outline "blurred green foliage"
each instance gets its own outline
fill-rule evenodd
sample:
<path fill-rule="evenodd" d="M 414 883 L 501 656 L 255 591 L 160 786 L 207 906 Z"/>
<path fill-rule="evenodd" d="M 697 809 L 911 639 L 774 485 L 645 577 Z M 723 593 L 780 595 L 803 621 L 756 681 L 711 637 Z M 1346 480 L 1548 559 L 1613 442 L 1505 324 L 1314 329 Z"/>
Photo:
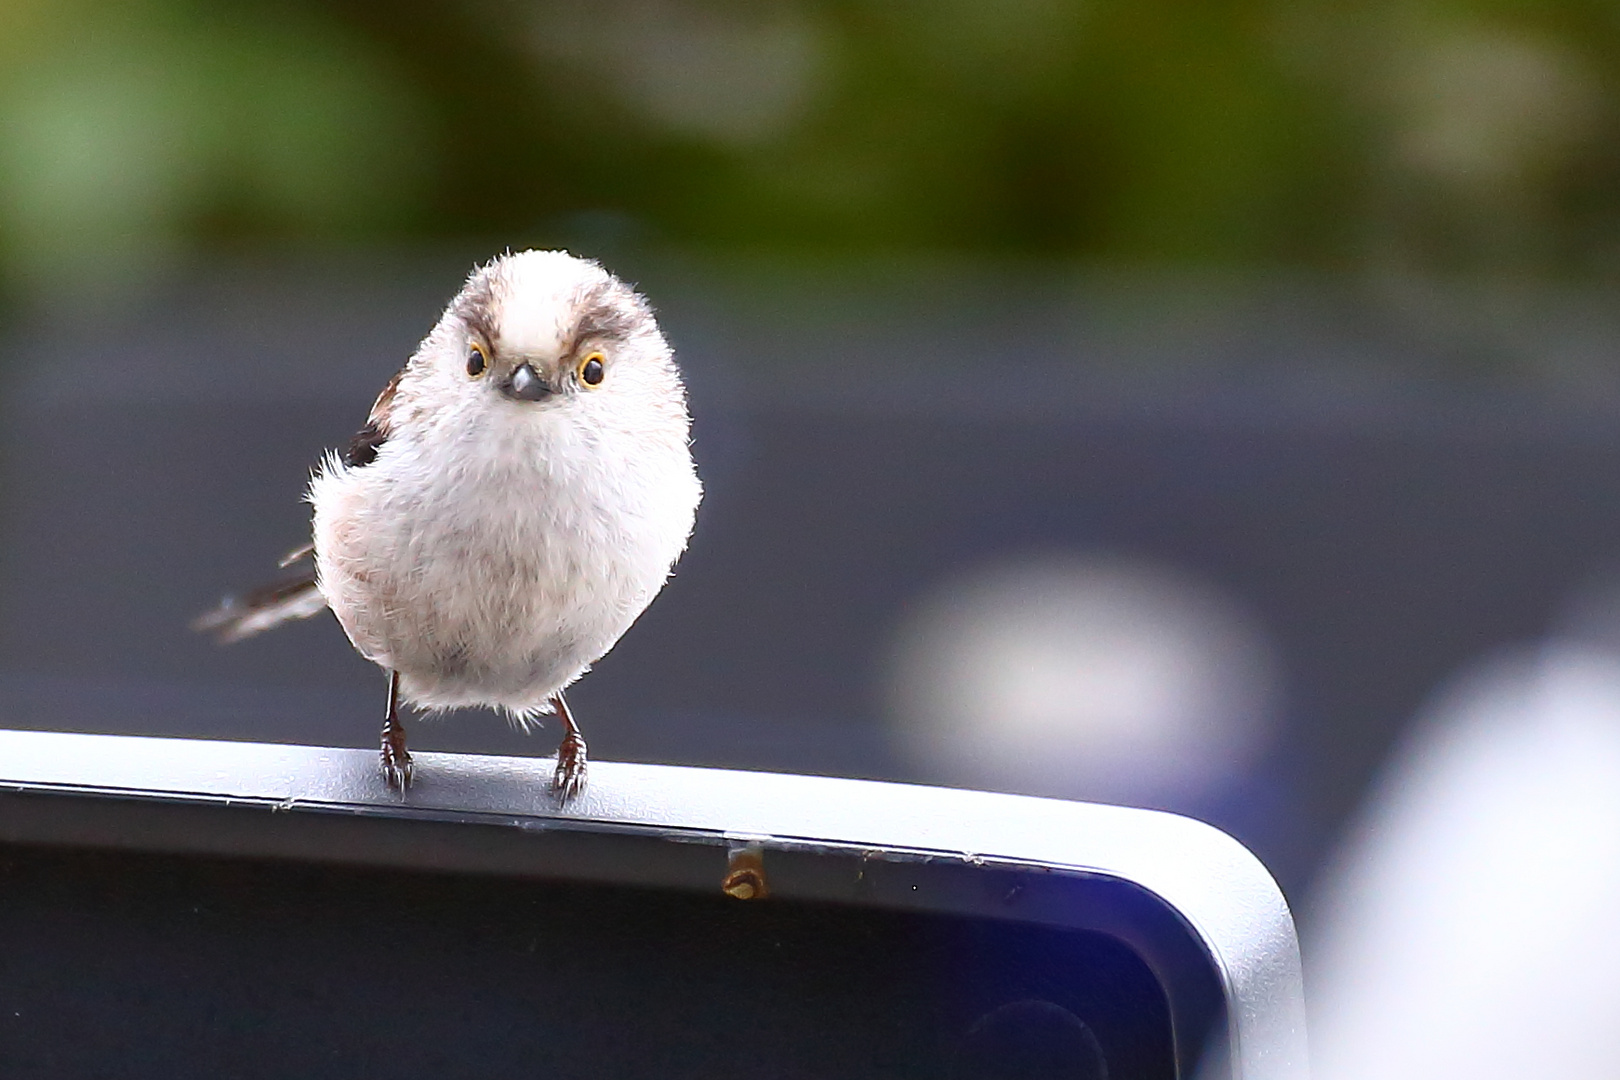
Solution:
<path fill-rule="evenodd" d="M 476 239 L 526 245 L 589 229 L 691 248 L 833 254 L 900 252 L 1039 255 L 1126 261 L 1608 277 L 1620 262 L 1620 5 L 1579 0 L 1412 0 L 1408 3 L 1230 0 L 840 0 L 780 4 L 728 0 L 447 0 L 195 3 L 190 0 L 0 0 L 0 261 L 15 286 L 90 272 L 115 278 L 200 251 L 272 245 Z"/>

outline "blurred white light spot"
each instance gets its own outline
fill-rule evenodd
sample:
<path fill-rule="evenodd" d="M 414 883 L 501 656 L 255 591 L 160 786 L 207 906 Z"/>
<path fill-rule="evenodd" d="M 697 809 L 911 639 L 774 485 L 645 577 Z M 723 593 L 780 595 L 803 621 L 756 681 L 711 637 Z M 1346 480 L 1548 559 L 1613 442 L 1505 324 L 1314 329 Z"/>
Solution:
<path fill-rule="evenodd" d="M 1495 657 L 1467 673 L 1447 690 L 1394 760 L 1334 868 L 1324 874 L 1318 911 L 1308 927 L 1314 1074 L 1319 1080 L 1564 1077 L 1616 1075 L 1620 1054 L 1620 857 L 1620 653 L 1562 642 L 1532 654 Z"/>
<path fill-rule="evenodd" d="M 1277 667 L 1267 638 L 1239 604 L 1213 587 L 1170 569 L 1116 558 L 1052 557 L 988 567 L 939 587 L 919 604 L 899 632 L 890 684 L 894 719 L 902 751 L 940 780 L 1040 794 L 1130 802 L 1174 803 L 1202 794 L 1243 770 L 1263 743 L 1273 709 Z"/>
<path fill-rule="evenodd" d="M 1491 189 L 1523 184 L 1534 169 L 1561 162 L 1590 133 L 1600 114 L 1601 89 L 1573 50 L 1524 34 L 1468 27 L 1432 37 L 1413 50 L 1404 76 L 1390 80 L 1397 104 L 1398 158 L 1408 168 L 1463 187 Z"/>

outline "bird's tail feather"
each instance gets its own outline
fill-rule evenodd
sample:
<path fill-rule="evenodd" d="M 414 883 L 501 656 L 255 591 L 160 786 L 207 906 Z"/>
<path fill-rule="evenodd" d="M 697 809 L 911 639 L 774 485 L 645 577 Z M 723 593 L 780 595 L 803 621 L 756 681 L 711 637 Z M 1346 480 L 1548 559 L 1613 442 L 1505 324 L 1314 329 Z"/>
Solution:
<path fill-rule="evenodd" d="M 316 584 L 312 573 L 301 577 L 266 586 L 238 595 L 227 596 L 217 607 L 197 618 L 192 624 L 195 630 L 213 634 L 223 643 L 236 642 L 273 628 L 287 621 L 314 616 L 327 607 L 326 602 Z"/>

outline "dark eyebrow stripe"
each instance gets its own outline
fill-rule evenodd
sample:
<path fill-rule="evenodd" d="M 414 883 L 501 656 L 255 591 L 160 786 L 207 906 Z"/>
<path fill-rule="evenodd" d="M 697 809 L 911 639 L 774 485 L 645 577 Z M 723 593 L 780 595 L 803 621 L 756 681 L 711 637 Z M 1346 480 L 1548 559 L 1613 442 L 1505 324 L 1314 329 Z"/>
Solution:
<path fill-rule="evenodd" d="M 586 340 L 601 339 L 624 342 L 644 322 L 648 313 L 645 302 L 624 284 L 615 279 L 594 288 L 580 299 L 581 312 L 576 324 L 573 340 L 574 347 Z"/>
<path fill-rule="evenodd" d="M 454 312 L 463 323 L 480 334 L 486 342 L 493 342 L 494 334 L 493 321 L 495 275 L 487 268 L 478 273 L 455 301 Z"/>

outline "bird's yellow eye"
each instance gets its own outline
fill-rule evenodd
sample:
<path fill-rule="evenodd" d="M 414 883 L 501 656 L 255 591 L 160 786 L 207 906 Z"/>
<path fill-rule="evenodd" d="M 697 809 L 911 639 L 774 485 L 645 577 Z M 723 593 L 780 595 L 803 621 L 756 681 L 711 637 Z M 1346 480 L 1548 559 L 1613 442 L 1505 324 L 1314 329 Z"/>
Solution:
<path fill-rule="evenodd" d="M 593 388 L 598 386 L 602 383 L 605 376 L 604 357 L 601 352 L 592 352 L 582 359 L 577 369 L 578 380 L 582 385 Z"/>
<path fill-rule="evenodd" d="M 470 345 L 466 362 L 467 375 L 472 378 L 479 378 L 485 373 L 488 367 L 488 358 L 483 346 L 475 342 Z"/>

